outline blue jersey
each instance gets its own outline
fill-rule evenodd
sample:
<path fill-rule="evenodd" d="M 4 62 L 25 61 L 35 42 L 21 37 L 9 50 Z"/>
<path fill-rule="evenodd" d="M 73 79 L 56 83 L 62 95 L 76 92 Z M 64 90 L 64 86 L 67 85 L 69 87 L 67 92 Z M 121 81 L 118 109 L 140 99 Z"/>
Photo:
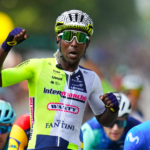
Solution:
<path fill-rule="evenodd" d="M 83 133 L 84 147 L 86 150 L 104 150 L 108 149 L 115 150 L 123 150 L 125 137 L 128 131 L 133 127 L 139 124 L 141 123 L 137 120 L 131 117 L 128 117 L 127 120 L 127 126 L 126 126 L 123 134 L 119 140 L 117 141 L 113 141 L 108 138 L 103 128 L 103 126 L 101 126 L 95 117 L 93 118 L 84 124 L 83 123 L 82 129 Z"/>
<path fill-rule="evenodd" d="M 129 131 L 126 137 L 125 141 L 124 150 L 149 150 L 150 148 L 150 121 L 147 121 L 135 127 L 130 130 Z"/>

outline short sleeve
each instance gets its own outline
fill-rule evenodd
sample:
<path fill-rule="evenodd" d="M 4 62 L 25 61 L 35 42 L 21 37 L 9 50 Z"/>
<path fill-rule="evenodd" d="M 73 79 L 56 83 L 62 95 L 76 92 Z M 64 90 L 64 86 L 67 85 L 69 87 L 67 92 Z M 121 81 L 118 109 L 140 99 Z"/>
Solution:
<path fill-rule="evenodd" d="M 90 106 L 92 110 L 95 115 L 99 115 L 103 113 L 105 109 L 105 105 L 101 99 L 100 100 L 100 95 L 103 95 L 102 87 L 101 82 L 98 76 L 96 75 L 98 74 L 95 74 L 95 78 L 92 86 L 92 91 L 89 98 L 89 102 L 88 100 Z"/>

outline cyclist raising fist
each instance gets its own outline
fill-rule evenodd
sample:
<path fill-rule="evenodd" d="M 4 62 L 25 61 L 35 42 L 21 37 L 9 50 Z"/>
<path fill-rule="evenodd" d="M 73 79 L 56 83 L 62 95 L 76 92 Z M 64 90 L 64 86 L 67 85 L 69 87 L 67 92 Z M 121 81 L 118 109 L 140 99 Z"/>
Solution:
<path fill-rule="evenodd" d="M 89 45 L 91 37 L 93 33 L 93 22 L 89 15 L 79 10 L 71 10 L 63 13 L 57 18 L 55 26 L 56 40 L 58 47 L 58 49 L 53 58 L 39 59 L 31 59 L 25 61 L 14 68 L 6 69 L 1 71 L 0 80 L 0 86 L 5 87 L 26 80 L 28 81 L 29 93 L 29 99 L 31 122 L 31 132 L 28 145 L 28 149 L 32 150 L 36 149 L 41 150 L 68 150 L 66 149 L 76 150 L 80 149 L 80 138 L 79 140 L 80 129 L 85 108 L 87 101 L 88 101 L 99 123 L 105 126 L 110 126 L 115 120 L 118 114 L 119 107 L 116 97 L 111 93 L 103 95 L 101 82 L 97 74 L 80 66 L 79 65 L 80 60 L 84 54 Z M 20 28 L 16 28 L 10 32 L 7 39 L 5 40 L 0 49 L 0 61 L 1 69 L 4 60 L 12 46 L 22 42 L 28 37 L 25 30 Z"/>

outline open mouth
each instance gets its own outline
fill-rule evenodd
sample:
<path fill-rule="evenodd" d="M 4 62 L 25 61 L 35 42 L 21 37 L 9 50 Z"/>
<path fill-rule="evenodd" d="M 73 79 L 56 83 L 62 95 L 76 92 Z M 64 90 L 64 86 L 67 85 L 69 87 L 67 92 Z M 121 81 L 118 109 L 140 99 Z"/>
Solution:
<path fill-rule="evenodd" d="M 70 51 L 72 52 L 69 52 L 69 55 L 72 57 L 76 57 L 77 55 L 78 54 L 74 51 Z"/>

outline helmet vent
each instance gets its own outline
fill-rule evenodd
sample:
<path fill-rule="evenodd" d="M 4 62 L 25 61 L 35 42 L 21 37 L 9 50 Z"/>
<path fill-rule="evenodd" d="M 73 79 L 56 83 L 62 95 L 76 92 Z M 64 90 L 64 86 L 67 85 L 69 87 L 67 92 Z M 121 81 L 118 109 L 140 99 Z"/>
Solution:
<path fill-rule="evenodd" d="M 0 117 L 1 115 L 1 109 L 0 111 Z"/>
<path fill-rule="evenodd" d="M 77 12 L 75 15 L 75 20 L 77 21 L 78 16 Z"/>
<path fill-rule="evenodd" d="M 131 109 L 131 102 L 130 104 L 128 109 Z"/>
<path fill-rule="evenodd" d="M 5 117 L 8 115 L 9 111 L 10 110 L 6 110 Z"/>
<path fill-rule="evenodd" d="M 83 16 L 82 14 L 80 22 L 81 21 L 82 23 L 84 16 L 84 14 Z"/>
<path fill-rule="evenodd" d="M 12 111 L 11 118 L 13 117 L 13 113 Z"/>
<path fill-rule="evenodd" d="M 69 17 L 72 22 L 72 20 L 71 13 L 70 15 L 69 13 Z"/>
<path fill-rule="evenodd" d="M 125 105 L 125 102 L 124 102 L 121 110 L 123 110 Z"/>

